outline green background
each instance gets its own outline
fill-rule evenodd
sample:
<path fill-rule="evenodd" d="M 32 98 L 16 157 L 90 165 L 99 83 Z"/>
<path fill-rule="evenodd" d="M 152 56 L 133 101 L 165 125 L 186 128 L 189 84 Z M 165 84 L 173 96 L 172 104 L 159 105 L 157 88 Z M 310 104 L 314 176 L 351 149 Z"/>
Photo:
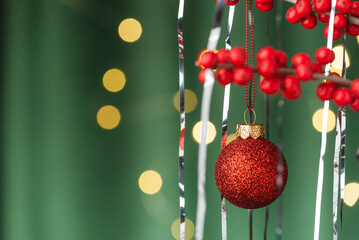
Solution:
<path fill-rule="evenodd" d="M 1 144 L 2 186 L 1 234 L 3 240 L 47 240 L 174 239 L 171 233 L 171 224 L 179 217 L 178 176 L 179 113 L 173 106 L 173 96 L 178 91 L 177 0 L 128 1 L 100 0 L 14 0 L 2 2 Z M 313 238 L 315 198 L 321 135 L 312 126 L 312 114 L 324 105 L 315 96 L 316 82 L 302 83 L 303 95 L 298 101 L 286 101 L 283 111 L 284 154 L 287 160 L 289 171 L 288 183 L 283 194 L 283 239 L 298 240 Z M 194 65 L 198 52 L 205 48 L 214 13 L 215 0 L 186 1 L 184 21 L 186 88 L 195 92 L 200 103 L 203 87 L 197 79 L 198 70 Z M 214 181 L 214 165 L 220 150 L 220 131 L 222 112 L 223 87 L 215 85 L 210 118 L 217 128 L 217 136 L 214 142 L 208 145 L 207 194 L 208 205 L 204 240 L 220 239 L 220 197 Z M 196 184 L 198 144 L 192 138 L 191 130 L 200 117 L 200 105 L 194 111 L 186 115 L 185 170 L 186 216 L 194 222 L 196 214 Z M 290 56 L 298 52 L 307 52 L 313 57 L 316 49 L 327 43 L 322 33 L 325 25 L 321 23 L 313 30 L 305 30 L 299 24 L 293 25 L 282 19 L 283 50 Z M 328 133 L 322 208 L 321 239 L 332 239 L 332 168 L 335 131 Z M 359 181 L 355 152 L 359 144 L 359 113 L 347 109 L 347 182 Z M 264 45 L 277 45 L 274 12 L 267 14 L 255 10 L 255 45 L 257 50 Z M 228 239 L 248 239 L 249 228 L 247 210 L 239 209 L 228 204 Z M 109 131 L 98 127 L 96 116 L 99 107 L 109 104 L 115 106 L 120 110 L 122 118 L 118 127 Z M 351 207 L 344 205 L 342 238 L 348 240 L 358 239 L 359 203 Z M 129 17 L 136 18 L 143 26 L 142 38 L 134 43 L 126 43 L 118 37 L 117 29 L 120 22 Z M 244 89 L 233 85 L 229 122 L 229 133 L 233 133 L 245 109 Z M 146 195 L 138 188 L 138 179 L 141 173 L 150 169 L 157 171 L 162 176 L 163 184 L 160 192 L 154 195 Z M 102 75 L 110 68 L 120 68 L 127 76 L 126 88 L 117 93 L 110 93 L 102 85 Z M 244 46 L 244 1 L 240 1 L 235 17 L 231 44 Z M 348 51 L 352 62 L 347 75 L 351 79 L 358 77 L 359 48 L 356 38 L 348 36 Z M 254 239 L 263 239 L 264 209 L 254 210 Z M 277 96 L 271 98 L 270 139 L 277 143 L 276 114 Z M 257 122 L 265 122 L 264 96 L 257 90 L 256 106 Z M 276 202 L 271 205 L 268 239 L 275 239 Z M 268 16 L 270 20 L 268 37 L 265 36 Z M 218 48 L 224 47 L 223 35 Z M 337 109 L 332 102 L 330 107 L 335 113 Z M 284 2 L 285 10 L 291 5 Z"/>

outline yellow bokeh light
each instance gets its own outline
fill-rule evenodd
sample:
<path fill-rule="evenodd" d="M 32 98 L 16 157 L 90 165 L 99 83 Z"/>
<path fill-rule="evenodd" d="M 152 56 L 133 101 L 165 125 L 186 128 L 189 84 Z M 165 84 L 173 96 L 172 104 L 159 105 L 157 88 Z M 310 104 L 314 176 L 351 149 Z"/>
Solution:
<path fill-rule="evenodd" d="M 359 45 L 359 36 L 357 36 L 357 41 Z"/>
<path fill-rule="evenodd" d="M 155 171 L 151 170 L 150 170 L 143 172 L 140 176 L 138 182 L 140 189 L 145 193 L 151 195 L 156 193 L 161 189 L 162 185 L 162 179 L 160 175 L 160 174 Z"/>
<path fill-rule="evenodd" d="M 322 108 L 320 109 L 318 109 L 313 115 L 312 119 L 312 123 L 314 127 L 318 132 L 322 132 L 323 111 L 323 109 Z M 336 121 L 336 117 L 334 113 L 334 112 L 329 109 L 328 114 L 327 132 L 328 132 L 332 131 L 335 127 Z"/>
<path fill-rule="evenodd" d="M 186 218 L 185 221 L 185 240 L 189 240 L 193 238 L 194 234 L 194 225 L 192 221 L 190 219 Z M 178 217 L 172 224 L 171 228 L 171 232 L 173 236 L 176 240 L 179 240 L 180 238 L 180 220 Z"/>
<path fill-rule="evenodd" d="M 117 92 L 121 91 L 124 87 L 126 82 L 126 78 L 124 73 L 121 70 L 117 69 L 110 69 L 104 74 L 103 79 L 103 84 L 106 89 L 111 92 Z"/>
<path fill-rule="evenodd" d="M 349 183 L 345 186 L 345 190 L 344 203 L 349 206 L 352 207 L 357 201 L 359 197 L 359 184 L 354 182 L 353 183 Z"/>
<path fill-rule="evenodd" d="M 343 56 L 343 45 L 338 45 L 333 48 L 333 52 L 335 53 L 335 58 L 333 62 L 330 64 L 336 69 L 342 70 Z M 350 64 L 350 61 L 349 56 L 347 50 L 345 50 L 345 58 L 346 68 L 349 68 Z"/>
<path fill-rule="evenodd" d="M 121 119 L 121 116 L 119 110 L 115 107 L 111 105 L 107 105 L 102 107 L 101 107 L 97 113 L 97 121 L 100 126 L 104 129 L 110 130 L 113 129 L 118 126 L 119 123 Z"/>
<path fill-rule="evenodd" d="M 124 41 L 129 42 L 134 42 L 138 40 L 141 36 L 142 32 L 142 27 L 140 23 L 140 22 L 135 19 L 131 18 L 129 18 L 124 20 L 119 24 L 118 31 L 119 35 Z"/>
<path fill-rule="evenodd" d="M 208 121 L 207 130 L 207 135 L 206 144 L 212 143 L 216 136 L 216 129 L 213 123 L 209 122 Z M 201 122 L 197 122 L 193 128 L 192 133 L 194 139 L 197 143 L 201 143 L 201 138 L 202 122 L 200 121 Z"/>
<path fill-rule="evenodd" d="M 188 113 L 194 111 L 197 106 L 198 102 L 196 94 L 192 91 L 187 89 L 185 89 L 185 112 Z M 173 98 L 174 105 L 177 110 L 180 111 L 180 95 L 179 91 L 177 91 Z"/>
<path fill-rule="evenodd" d="M 228 135 L 226 141 L 226 145 L 227 145 L 238 137 L 236 135 L 235 133 L 233 134 Z"/>
<path fill-rule="evenodd" d="M 341 77 L 342 73 L 342 69 L 338 69 L 333 67 L 332 65 L 330 68 L 330 72 L 332 73 L 336 73 L 340 75 Z"/>

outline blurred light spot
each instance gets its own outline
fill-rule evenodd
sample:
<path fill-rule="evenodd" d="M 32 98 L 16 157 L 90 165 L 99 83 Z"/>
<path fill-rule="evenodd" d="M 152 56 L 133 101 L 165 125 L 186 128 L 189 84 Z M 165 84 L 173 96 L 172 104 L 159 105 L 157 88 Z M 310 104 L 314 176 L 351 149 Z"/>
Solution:
<path fill-rule="evenodd" d="M 318 109 L 313 115 L 312 119 L 312 123 L 314 127 L 318 132 L 322 132 L 323 111 L 323 109 L 322 108 L 320 109 Z M 336 118 L 334 112 L 329 109 L 328 114 L 327 132 L 328 132 L 332 131 L 335 127 L 336 122 Z"/>
<path fill-rule="evenodd" d="M 226 141 L 226 145 L 227 145 L 238 137 L 236 135 L 235 133 L 233 134 L 228 135 Z"/>
<path fill-rule="evenodd" d="M 149 194 L 151 195 L 156 193 L 161 189 L 162 185 L 162 179 L 160 175 L 160 174 L 155 171 L 151 170 L 149 170 L 144 172 L 143 172 L 139 178 L 139 179 L 138 183 L 140 188 L 144 193 Z"/>
<path fill-rule="evenodd" d="M 264 78 L 264 76 L 260 75 L 260 84 Z"/>
<path fill-rule="evenodd" d="M 338 45 L 334 47 L 333 50 L 335 54 L 335 58 L 331 65 L 335 68 L 338 69 L 342 69 L 343 61 L 343 45 Z M 345 50 L 345 59 L 346 67 L 349 68 L 350 64 L 350 62 L 347 50 Z"/>
<path fill-rule="evenodd" d="M 142 33 L 142 28 L 141 24 L 137 20 L 132 18 L 129 18 L 124 20 L 119 24 L 118 31 L 119 35 L 124 41 L 129 42 L 133 42 L 137 41 L 140 37 Z"/>
<path fill-rule="evenodd" d="M 345 187 L 345 193 L 344 200 L 345 204 L 351 207 L 356 203 L 359 197 L 359 184 L 354 182 L 352 183 L 348 183 Z"/>
<path fill-rule="evenodd" d="M 100 126 L 104 129 L 106 129 L 110 130 L 118 126 L 119 123 L 121 119 L 121 116 L 119 110 L 115 107 L 111 105 L 107 105 L 102 107 L 101 107 L 97 113 L 97 121 Z"/>
<path fill-rule="evenodd" d="M 185 240 L 189 240 L 193 238 L 194 234 L 194 225 L 192 221 L 190 219 L 186 218 L 185 221 Z M 171 228 L 171 232 L 173 236 L 176 240 L 179 240 L 180 238 L 180 220 L 178 217 L 172 224 Z"/>
<path fill-rule="evenodd" d="M 209 122 L 208 121 L 207 130 L 207 135 L 206 144 L 212 143 L 216 136 L 216 129 L 213 123 Z M 192 133 L 194 139 L 197 143 L 201 143 L 201 138 L 202 122 L 200 121 L 198 122 L 197 122 L 193 128 Z"/>
<path fill-rule="evenodd" d="M 340 75 L 341 77 L 342 75 L 342 69 L 338 69 L 333 67 L 332 65 L 330 68 L 330 72 L 334 73 L 332 72 L 334 72 Z"/>
<path fill-rule="evenodd" d="M 359 45 L 359 36 L 356 37 L 358 43 Z"/>
<path fill-rule="evenodd" d="M 103 79 L 103 84 L 106 89 L 111 92 L 118 92 L 124 88 L 126 82 L 126 78 L 124 74 L 121 70 L 117 69 L 110 69 L 104 74 Z"/>
<path fill-rule="evenodd" d="M 187 89 L 185 89 L 185 112 L 188 113 L 194 111 L 197 106 L 198 102 L 196 94 L 192 91 Z M 173 99 L 174 105 L 177 110 L 180 111 L 180 95 L 179 91 L 177 91 Z"/>

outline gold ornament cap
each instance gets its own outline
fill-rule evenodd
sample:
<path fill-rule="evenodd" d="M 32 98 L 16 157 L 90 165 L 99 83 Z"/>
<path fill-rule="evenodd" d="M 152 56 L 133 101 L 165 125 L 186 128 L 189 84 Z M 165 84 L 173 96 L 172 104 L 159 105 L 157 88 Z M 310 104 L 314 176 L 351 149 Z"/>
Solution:
<path fill-rule="evenodd" d="M 241 139 L 246 139 L 249 137 L 256 139 L 259 137 L 265 137 L 264 126 L 263 124 L 237 124 L 236 136 L 239 137 L 243 138 Z"/>
<path fill-rule="evenodd" d="M 259 137 L 263 137 L 265 136 L 264 125 L 262 124 L 255 124 L 256 118 L 256 114 L 254 110 L 252 109 L 246 109 L 246 111 L 244 113 L 244 118 L 245 124 L 237 124 L 236 135 L 237 137 L 241 137 L 242 139 L 246 139 L 249 137 L 256 139 Z M 254 122 L 250 124 L 248 124 L 245 117 L 248 110 L 252 111 L 254 114 L 254 118 L 255 116 Z"/>

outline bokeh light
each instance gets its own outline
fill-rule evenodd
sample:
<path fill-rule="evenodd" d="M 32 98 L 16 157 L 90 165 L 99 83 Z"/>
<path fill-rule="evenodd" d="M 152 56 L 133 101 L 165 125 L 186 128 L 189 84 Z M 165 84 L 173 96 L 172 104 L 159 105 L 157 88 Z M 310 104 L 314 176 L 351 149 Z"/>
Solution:
<path fill-rule="evenodd" d="M 134 42 L 138 40 L 141 37 L 142 33 L 142 27 L 140 23 L 140 22 L 135 19 L 131 18 L 129 18 L 124 20 L 119 24 L 118 31 L 119 35 L 124 41 L 129 42 Z"/>
<path fill-rule="evenodd" d="M 197 95 L 192 91 L 188 89 L 185 89 L 185 112 L 188 113 L 194 111 L 197 106 L 198 102 Z M 180 111 L 180 95 L 179 91 L 177 91 L 173 98 L 174 105 L 177 110 Z"/>
<path fill-rule="evenodd" d="M 103 79 L 103 85 L 105 88 L 106 89 L 111 92 L 117 92 L 121 91 L 124 87 L 126 82 L 126 78 L 124 73 L 121 70 L 117 69 L 110 69 L 104 74 Z"/>
<path fill-rule="evenodd" d="M 212 143 L 216 136 L 216 129 L 213 123 L 209 122 L 208 121 L 207 130 L 207 135 L 206 144 Z M 200 121 L 196 123 L 193 128 L 192 133 L 194 139 L 197 143 L 201 143 L 201 138 L 202 122 Z"/>
<path fill-rule="evenodd" d="M 318 132 L 322 132 L 323 111 L 323 109 L 322 108 L 320 109 L 319 109 L 313 114 L 312 121 L 313 126 Z M 333 111 L 329 109 L 328 113 L 327 132 L 328 132 L 332 131 L 335 127 L 336 121 L 336 117 Z"/>
<path fill-rule="evenodd" d="M 185 221 L 185 240 L 189 240 L 193 238 L 194 234 L 194 225 L 192 221 L 190 219 L 186 218 Z M 171 232 L 173 236 L 176 240 L 179 240 L 180 238 L 180 220 L 178 217 L 172 224 L 171 228 Z"/>
<path fill-rule="evenodd" d="M 226 145 L 227 145 L 238 137 L 236 135 L 235 133 L 232 134 L 228 135 L 226 141 Z"/>
<path fill-rule="evenodd" d="M 115 107 L 111 105 L 107 105 L 102 107 L 101 107 L 97 113 L 97 121 L 100 126 L 104 129 L 110 130 L 113 129 L 118 126 L 119 123 L 121 119 L 121 116 L 119 110 Z"/>
<path fill-rule="evenodd" d="M 161 189 L 162 185 L 162 179 L 160 175 L 160 174 L 155 171 L 151 170 L 150 170 L 143 172 L 140 176 L 138 182 L 140 189 L 145 193 L 151 195 L 156 193 Z"/>
<path fill-rule="evenodd" d="M 345 191 L 344 202 L 345 204 L 351 207 L 356 203 L 359 197 L 359 184 L 354 182 L 350 183 L 348 183 L 345 187 Z"/>
<path fill-rule="evenodd" d="M 335 58 L 331 65 L 336 69 L 342 69 L 343 57 L 343 45 L 338 45 L 333 48 L 333 52 L 335 53 Z M 346 67 L 349 68 L 350 66 L 350 61 L 349 56 L 347 50 L 345 50 L 345 59 Z"/>

